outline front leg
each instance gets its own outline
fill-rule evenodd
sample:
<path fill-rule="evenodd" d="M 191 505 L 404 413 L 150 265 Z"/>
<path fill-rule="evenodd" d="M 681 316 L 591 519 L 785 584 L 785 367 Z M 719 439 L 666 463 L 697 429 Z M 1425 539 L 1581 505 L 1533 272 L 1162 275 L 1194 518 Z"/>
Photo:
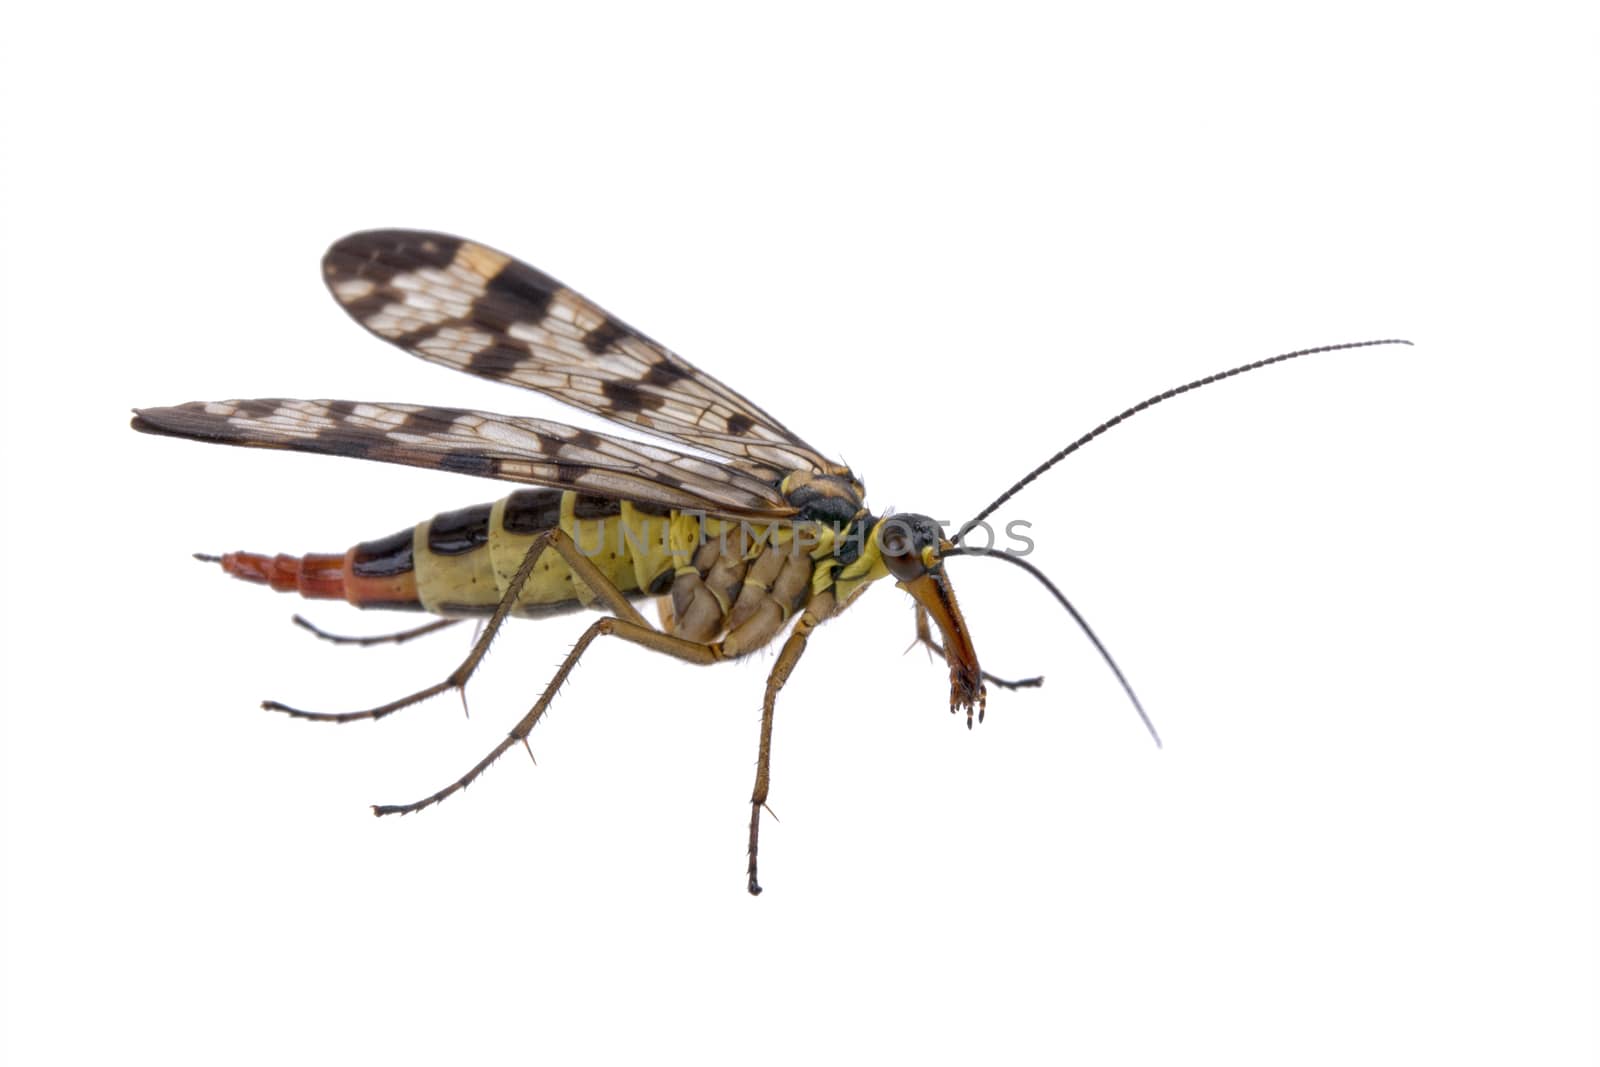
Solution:
<path fill-rule="evenodd" d="M 944 648 L 932 637 L 928 613 L 918 604 L 916 610 L 916 634 L 913 644 L 922 644 L 939 656 L 941 660 L 945 658 Z M 988 683 L 1010 690 L 1038 687 L 1042 685 L 1043 675 L 1013 681 L 996 677 L 986 671 L 981 671 L 982 678 Z"/>

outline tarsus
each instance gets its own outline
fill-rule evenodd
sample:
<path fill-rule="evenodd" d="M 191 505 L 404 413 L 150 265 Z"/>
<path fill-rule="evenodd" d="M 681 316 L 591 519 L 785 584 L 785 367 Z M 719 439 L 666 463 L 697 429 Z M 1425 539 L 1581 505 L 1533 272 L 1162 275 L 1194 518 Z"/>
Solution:
<path fill-rule="evenodd" d="M 1020 557 L 1005 553 L 979 549 L 959 547 L 941 554 L 945 557 L 964 555 L 997 559 L 1013 564 L 1029 572 L 1045 586 L 1073 618 L 1098 651 L 1117 679 L 1134 706 L 1141 720 L 1158 748 L 1163 747 L 1160 735 L 1136 694 L 1105 646 L 1082 615 L 1056 586 L 1035 566 Z"/>

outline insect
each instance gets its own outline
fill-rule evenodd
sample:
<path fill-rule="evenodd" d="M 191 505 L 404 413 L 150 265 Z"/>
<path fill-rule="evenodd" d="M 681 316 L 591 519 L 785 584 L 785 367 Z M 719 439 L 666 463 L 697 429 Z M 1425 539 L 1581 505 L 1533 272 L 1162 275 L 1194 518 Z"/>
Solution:
<path fill-rule="evenodd" d="M 748 841 L 748 892 L 756 895 L 759 821 L 767 800 L 775 704 L 814 631 L 884 577 L 891 578 L 915 600 L 918 640 L 945 658 L 950 678 L 950 710 L 983 721 L 988 684 L 1017 689 L 1040 680 L 1005 681 L 983 672 L 944 565 L 951 556 L 981 554 L 960 544 L 963 535 L 1063 457 L 1140 410 L 1213 381 L 1314 352 L 1404 342 L 1372 341 L 1291 352 L 1192 382 L 1133 406 L 1056 453 L 948 539 L 937 522 L 917 513 L 875 517 L 866 507 L 864 483 L 847 467 L 827 458 L 749 400 L 540 271 L 481 244 L 437 233 L 387 230 L 356 233 L 334 243 L 323 260 L 324 279 L 337 302 L 368 331 L 429 362 L 545 393 L 561 402 L 693 449 L 698 455 L 542 420 L 447 408 L 325 400 L 232 400 L 136 410 L 132 425 L 138 431 L 218 443 L 337 455 L 453 471 L 531 485 L 491 504 L 440 514 L 411 529 L 334 554 L 202 556 L 235 577 L 313 598 L 342 599 L 359 607 L 421 611 L 444 619 L 379 640 L 402 640 L 470 616 L 487 620 L 463 662 L 438 684 L 362 711 L 309 712 L 268 700 L 263 707 L 306 719 L 339 722 L 381 718 L 448 690 L 462 690 L 505 620 L 593 608 L 604 613 L 585 630 L 531 708 L 482 761 L 442 789 L 410 804 L 374 806 L 376 815 L 415 813 L 462 790 L 534 728 L 585 650 L 605 635 L 698 665 L 745 657 L 784 637 L 766 683 Z M 1038 571 L 1020 557 L 994 554 L 1035 574 L 1085 629 L 1156 736 L 1126 680 L 1077 611 Z M 634 603 L 655 596 L 661 625 L 651 625 Z"/>

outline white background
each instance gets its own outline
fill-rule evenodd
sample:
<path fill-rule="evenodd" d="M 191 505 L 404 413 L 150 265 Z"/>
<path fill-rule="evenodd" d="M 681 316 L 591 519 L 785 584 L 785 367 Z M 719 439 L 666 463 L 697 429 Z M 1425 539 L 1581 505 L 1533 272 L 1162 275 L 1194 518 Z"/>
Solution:
<path fill-rule="evenodd" d="M 755 10 L 381 4 L 299 13 L 133 5 L 13 14 L 4 41 L 5 1002 L 9 1062 L 582 1063 L 693 1056 L 696 1062 L 1589 1063 L 1595 1052 L 1595 92 L 1589 30 L 1567 5 L 1353 4 L 1295 13 L 1279 5 Z M 322 727 L 255 711 L 264 696 L 331 710 L 363 706 L 435 680 L 465 651 L 464 632 L 393 650 L 333 649 L 287 625 L 299 602 L 224 579 L 190 551 L 336 551 L 504 489 L 431 472 L 134 436 L 128 408 L 245 395 L 421 401 L 563 417 L 556 404 L 411 361 L 352 326 L 323 292 L 316 265 L 329 240 L 369 225 L 434 228 L 478 237 L 550 271 L 750 395 L 866 478 L 874 504 L 962 520 L 1065 441 L 1145 395 L 1236 363 L 1307 345 L 1395 335 L 1418 343 L 1301 360 L 1180 399 L 1115 430 L 1027 491 L 1004 514 L 1033 522 L 1035 556 L 1098 626 L 1166 734 L 1156 752 L 1092 650 L 1036 585 L 981 560 L 950 565 L 986 666 L 1049 676 L 1043 691 L 991 696 L 988 722 L 970 733 L 945 712 L 945 670 L 910 654 L 910 602 L 887 584 L 820 632 L 780 702 L 761 899 L 745 896 L 743 846 L 766 657 L 700 670 L 621 646 L 595 648 L 532 741 L 460 798 L 418 817 L 375 821 L 364 805 L 415 799 L 466 770 L 533 700 L 583 621 L 516 625 L 470 688 L 472 719 L 446 698 L 374 726 Z M 412 620 L 309 605 L 324 626 L 374 633 Z"/>

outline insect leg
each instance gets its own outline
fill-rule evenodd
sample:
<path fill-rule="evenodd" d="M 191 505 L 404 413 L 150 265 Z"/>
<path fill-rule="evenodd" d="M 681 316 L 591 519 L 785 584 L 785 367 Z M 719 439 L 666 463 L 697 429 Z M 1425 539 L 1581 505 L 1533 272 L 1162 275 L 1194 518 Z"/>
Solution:
<path fill-rule="evenodd" d="M 768 679 L 764 698 L 756 778 L 751 800 L 752 807 L 748 851 L 748 890 L 751 895 L 758 895 L 763 891 L 757 880 L 757 859 L 760 813 L 767 800 L 770 783 L 771 742 L 776 698 L 803 652 L 810 632 L 821 621 L 809 610 L 795 626 L 780 652 Z"/>
<path fill-rule="evenodd" d="M 916 608 L 916 630 L 915 643 L 921 643 L 942 659 L 946 658 L 943 647 L 932 637 L 928 613 L 919 604 Z M 981 671 L 982 677 L 988 683 L 1010 690 L 1038 687 L 1043 684 L 1043 675 L 1017 680 L 1008 680 L 997 677 L 985 671 Z"/>
<path fill-rule="evenodd" d="M 380 706 L 355 712 L 333 713 L 308 712 L 273 701 L 264 701 L 262 707 L 267 710 L 280 711 L 292 716 L 320 721 L 343 722 L 380 718 L 449 690 L 460 690 L 478 667 L 490 644 L 509 615 L 545 549 L 554 548 L 579 578 L 621 616 L 648 629 L 642 618 L 627 600 L 578 549 L 569 536 L 559 529 L 550 529 L 543 532 L 532 541 L 520 566 L 508 583 L 499 603 L 463 662 L 441 682 Z"/>
<path fill-rule="evenodd" d="M 464 620 L 458 619 L 439 619 L 411 629 L 387 634 L 367 636 L 352 636 L 332 634 L 319 628 L 298 614 L 291 619 L 294 624 L 308 631 L 317 637 L 335 644 L 367 647 L 387 643 L 399 644 L 446 628 Z"/>
<path fill-rule="evenodd" d="M 720 660 L 723 655 L 719 645 L 702 643 L 659 632 L 644 622 L 608 616 L 596 621 L 582 634 L 534 705 L 497 746 L 464 775 L 446 787 L 416 802 L 400 805 L 374 805 L 374 815 L 407 814 L 432 806 L 469 785 L 512 746 L 523 742 L 545 712 L 583 653 L 595 639 L 610 634 L 646 648 L 697 664 L 709 665 Z M 593 579 L 584 574 L 584 581 L 606 581 L 596 572 Z M 602 591 L 599 585 L 591 585 L 597 593 Z"/>

